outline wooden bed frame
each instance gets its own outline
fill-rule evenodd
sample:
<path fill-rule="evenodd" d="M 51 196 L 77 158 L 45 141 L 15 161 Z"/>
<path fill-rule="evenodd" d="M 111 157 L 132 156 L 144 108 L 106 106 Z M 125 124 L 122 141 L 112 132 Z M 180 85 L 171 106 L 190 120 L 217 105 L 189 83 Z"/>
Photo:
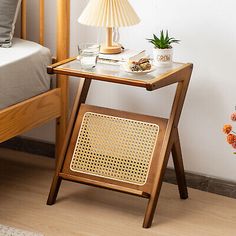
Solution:
<path fill-rule="evenodd" d="M 53 119 L 57 118 L 56 133 L 56 155 L 60 150 L 65 134 L 67 125 L 68 105 L 68 78 L 65 76 L 57 76 L 57 87 L 49 91 L 16 104 L 4 109 L 0 110 L 0 143 L 23 133 L 33 128 L 43 124 Z M 69 45 L 70 11 L 70 0 L 57 0 L 57 34 L 56 38 L 57 44 L 57 50 L 56 61 L 59 61 L 68 58 L 69 54 Z M 44 0 L 39 0 L 40 4 L 39 11 L 40 11 L 39 28 L 40 32 L 39 37 L 39 42 L 42 46 L 44 43 Z M 26 27 L 27 20 L 26 19 L 26 10 L 27 2 L 26 0 L 22 0 L 21 11 L 21 38 L 26 39 L 27 32 Z"/>

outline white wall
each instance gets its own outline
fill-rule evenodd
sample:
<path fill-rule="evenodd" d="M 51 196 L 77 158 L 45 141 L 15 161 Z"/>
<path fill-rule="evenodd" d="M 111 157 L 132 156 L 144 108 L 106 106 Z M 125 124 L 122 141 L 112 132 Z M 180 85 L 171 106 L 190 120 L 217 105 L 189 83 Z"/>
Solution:
<path fill-rule="evenodd" d="M 221 131 L 223 124 L 230 122 L 229 116 L 236 105 L 236 81 L 234 68 L 235 64 L 236 43 L 236 16 L 235 12 L 236 4 L 234 0 L 219 1 L 207 0 L 172 0 L 168 1 L 152 0 L 129 0 L 143 21 L 139 25 L 132 27 L 121 29 L 121 42 L 128 48 L 146 49 L 151 53 L 151 46 L 144 40 L 162 29 L 168 29 L 170 34 L 181 40 L 181 44 L 175 46 L 175 60 L 183 62 L 194 62 L 193 74 L 180 123 L 180 134 L 186 170 L 206 175 L 215 176 L 219 178 L 236 181 L 236 156 L 232 154 L 233 150 L 225 141 L 225 136 Z M 88 103 L 154 115 L 168 115 L 174 87 L 161 89 L 160 91 L 148 92 L 142 89 L 134 88 L 97 82 L 93 82 L 88 98 Z M 87 27 L 78 25 L 76 20 L 87 1 L 83 0 L 71 0 L 72 5 L 71 28 L 71 54 L 76 55 L 76 46 L 79 40 L 86 40 L 91 41 L 90 37 L 94 38 L 95 30 Z M 52 140 L 53 128 L 47 133 L 48 127 L 43 129 L 38 129 L 26 134 L 30 136 Z M 54 46 L 55 31 L 47 36 L 48 46 Z M 50 31 L 55 26 L 50 22 Z M 50 2 L 50 13 L 54 8 Z M 53 16 L 48 16 L 49 23 Z M 76 83 L 77 80 L 73 79 L 72 84 Z"/>

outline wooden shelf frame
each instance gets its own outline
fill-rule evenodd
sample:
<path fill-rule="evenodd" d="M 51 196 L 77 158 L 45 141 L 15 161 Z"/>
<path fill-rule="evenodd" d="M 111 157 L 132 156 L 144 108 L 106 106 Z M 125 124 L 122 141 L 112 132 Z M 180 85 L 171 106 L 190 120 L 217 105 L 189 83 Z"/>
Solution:
<path fill-rule="evenodd" d="M 172 69 L 165 73 L 152 79 L 146 80 L 127 78 L 104 75 L 97 75 L 96 73 L 92 72 L 60 67 L 61 66 L 73 61 L 77 58 L 73 57 L 62 61 L 55 64 L 50 65 L 47 70 L 49 74 L 69 75 L 70 76 L 86 78 L 100 81 L 116 83 L 121 84 L 138 87 L 142 87 L 147 89 L 148 91 L 152 91 L 175 83 L 183 81 L 182 75 L 180 74 L 185 73 L 186 68 L 188 68 L 194 66 L 190 63 L 182 64 L 184 63 L 179 63 L 180 65 L 178 68 Z"/>
<path fill-rule="evenodd" d="M 135 80 L 126 79 L 128 80 L 112 77 L 102 77 L 95 74 L 86 73 L 79 71 L 73 71 L 66 68 L 56 68 L 58 66 L 73 60 L 74 59 L 68 59 L 68 60 L 49 67 L 49 72 L 80 77 L 84 77 L 82 89 L 78 91 L 75 101 L 72 113 L 61 153 L 60 153 L 58 165 L 54 175 L 48 199 L 47 204 L 51 205 L 55 203 L 62 179 L 83 183 L 115 190 L 123 192 L 127 192 L 119 189 L 119 186 L 110 186 L 106 183 L 97 183 L 87 179 L 83 179 L 66 175 L 63 172 L 63 168 L 73 130 L 75 126 L 76 118 L 82 103 L 85 103 L 89 88 L 92 80 L 99 80 L 108 82 L 124 84 L 139 87 L 143 87 L 149 90 L 154 90 L 177 83 L 177 85 L 173 102 L 165 133 L 163 137 L 163 141 L 158 159 L 159 161 L 156 167 L 156 172 L 155 179 L 148 195 L 148 202 L 142 227 L 147 228 L 151 227 L 163 180 L 163 178 L 171 151 L 173 157 L 180 197 L 182 199 L 187 199 L 188 195 L 181 150 L 180 141 L 178 130 L 178 125 L 192 73 L 193 66 L 191 63 L 185 64 L 178 68 L 170 71 L 149 81 L 140 81 L 137 84 Z M 141 196 L 144 194 L 140 192 L 137 194 L 133 193 L 134 195 Z"/>
<path fill-rule="evenodd" d="M 129 194 L 145 198 L 149 198 L 150 196 L 150 194 L 143 191 L 138 190 L 121 186 L 118 186 L 113 184 L 105 183 L 101 181 L 93 180 L 86 178 L 76 176 L 67 174 L 61 172 L 59 175 L 62 179 L 80 183 L 93 186 L 111 190 Z"/>

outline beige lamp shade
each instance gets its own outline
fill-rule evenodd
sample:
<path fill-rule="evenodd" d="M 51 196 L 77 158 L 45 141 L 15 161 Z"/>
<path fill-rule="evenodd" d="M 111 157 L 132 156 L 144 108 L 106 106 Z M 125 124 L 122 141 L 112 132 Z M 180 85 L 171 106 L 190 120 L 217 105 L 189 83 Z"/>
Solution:
<path fill-rule="evenodd" d="M 140 19 L 139 18 L 130 4 L 128 0 L 90 0 L 88 4 L 82 14 L 79 18 L 78 21 L 79 23 L 91 26 L 104 27 L 122 27 L 134 25 L 139 23 Z"/>
<path fill-rule="evenodd" d="M 114 54 L 122 52 L 122 46 L 118 43 L 113 43 L 112 34 L 113 27 L 122 27 L 134 25 L 140 22 L 139 18 L 130 4 L 128 0 L 90 0 L 88 4 L 82 13 L 78 20 L 79 23 L 90 26 L 101 27 L 106 27 L 107 29 L 106 43 L 101 45 L 100 52 L 106 54 Z"/>

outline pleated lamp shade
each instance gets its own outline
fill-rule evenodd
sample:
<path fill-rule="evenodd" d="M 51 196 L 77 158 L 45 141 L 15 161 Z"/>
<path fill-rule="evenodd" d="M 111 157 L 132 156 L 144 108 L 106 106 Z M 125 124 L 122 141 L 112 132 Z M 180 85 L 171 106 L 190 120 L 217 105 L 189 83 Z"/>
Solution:
<path fill-rule="evenodd" d="M 130 4 L 128 0 L 90 0 L 88 4 L 78 19 L 78 22 L 85 25 L 99 27 L 107 27 L 107 39 L 106 44 L 101 46 L 101 52 L 109 54 L 114 53 L 121 53 L 121 46 L 116 44 L 116 46 L 112 41 L 112 27 L 124 27 L 134 25 L 140 22 L 139 18 Z"/>
<path fill-rule="evenodd" d="M 139 17 L 137 15 L 132 7 L 128 1 L 129 0 L 90 0 L 88 4 L 82 14 L 79 18 L 78 21 L 79 23 L 91 26 L 102 27 L 122 27 L 134 25 L 139 23 L 140 21 Z"/>

